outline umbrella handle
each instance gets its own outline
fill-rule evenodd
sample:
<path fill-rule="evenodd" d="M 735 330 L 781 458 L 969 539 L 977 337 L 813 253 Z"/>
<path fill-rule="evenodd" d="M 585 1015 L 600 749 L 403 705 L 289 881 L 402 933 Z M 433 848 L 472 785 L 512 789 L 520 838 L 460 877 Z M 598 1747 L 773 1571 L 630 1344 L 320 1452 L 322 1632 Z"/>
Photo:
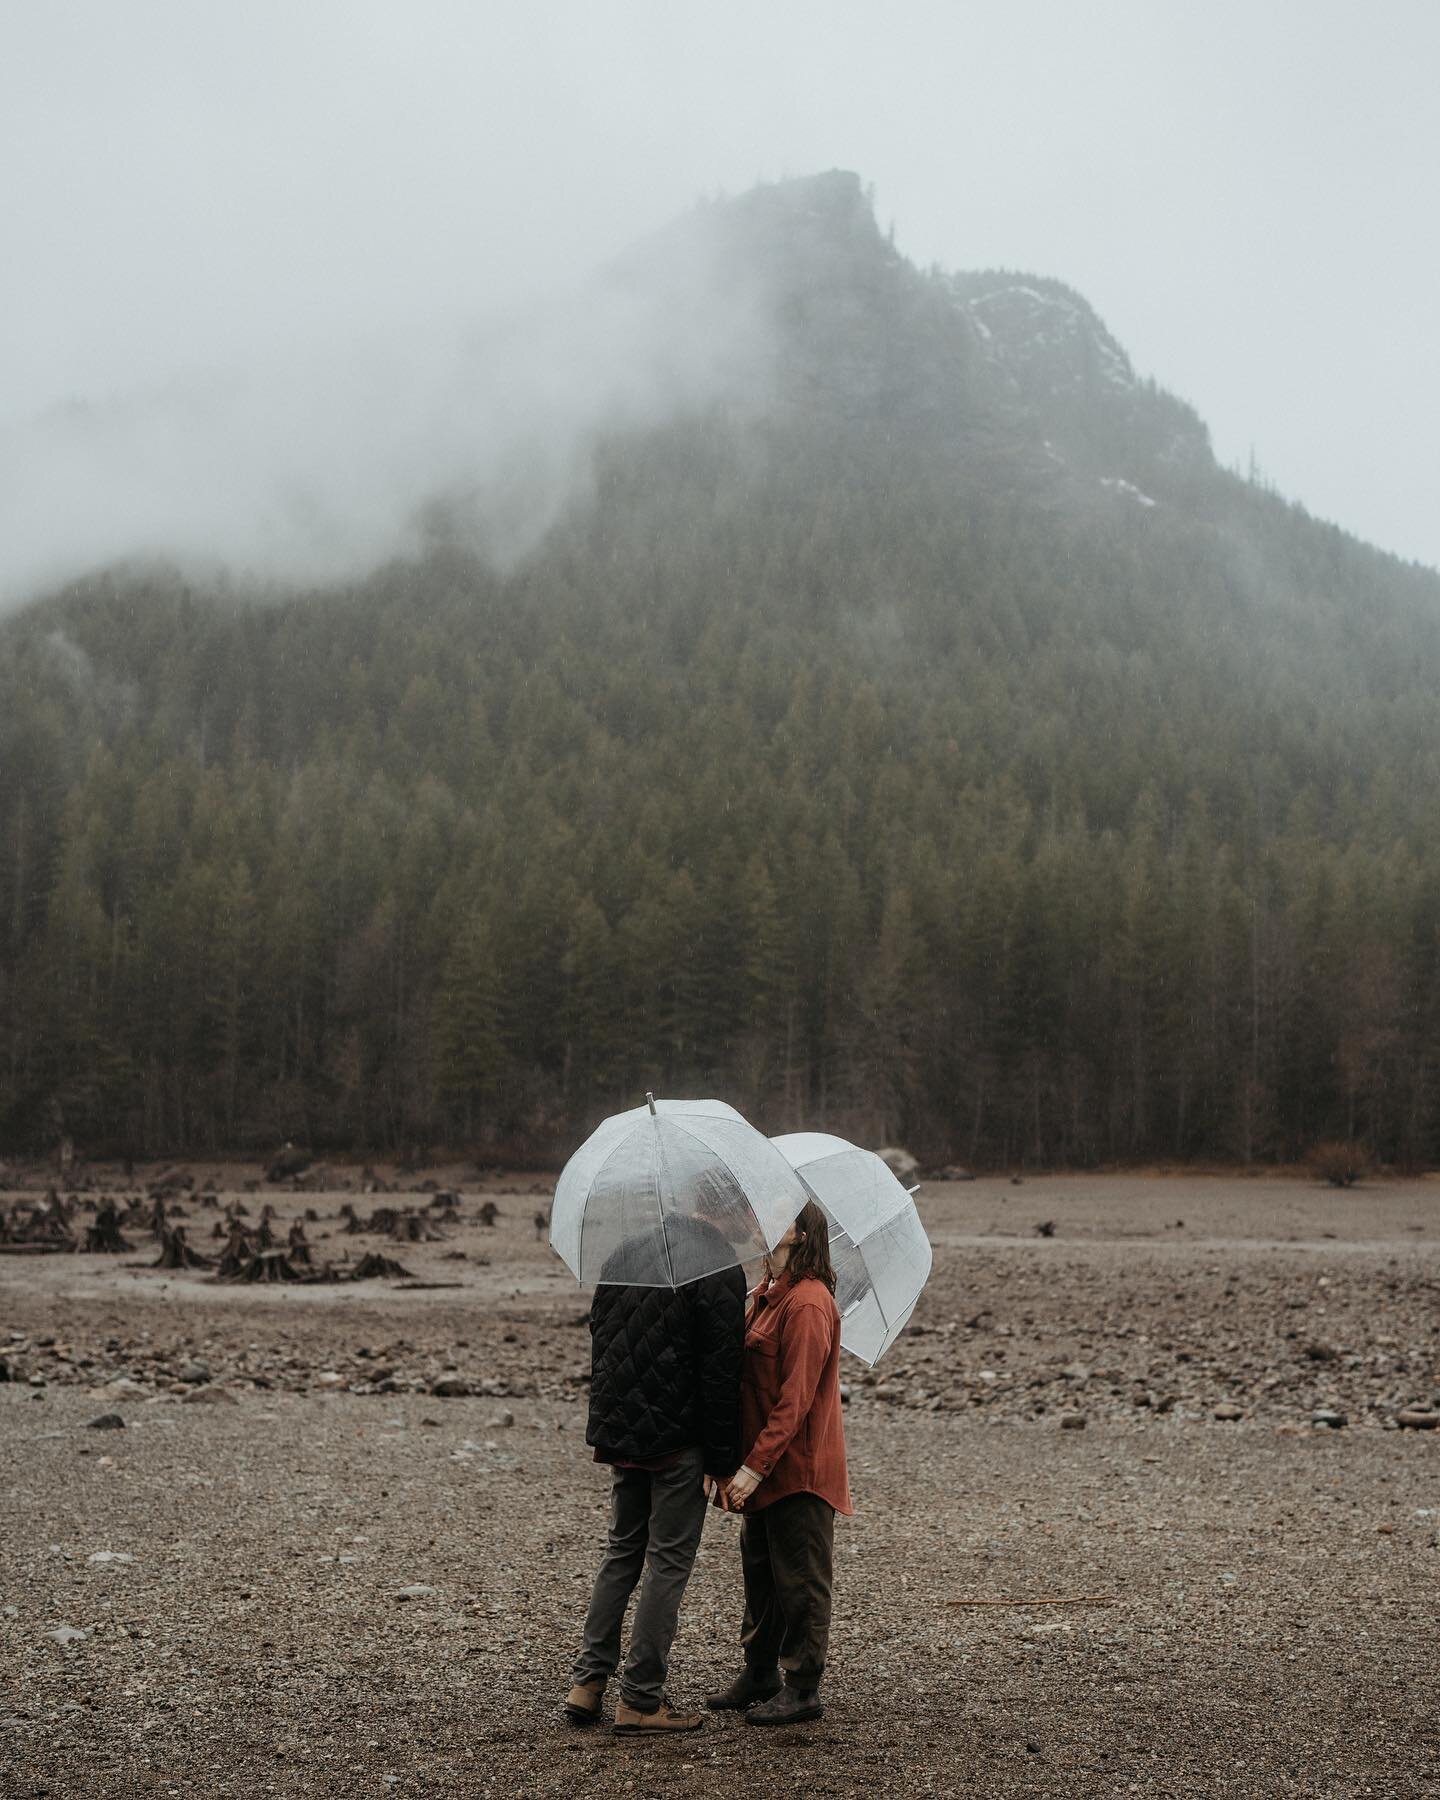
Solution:
<path fill-rule="evenodd" d="M 656 1117 L 657 1113 L 653 1092 L 647 1091 L 646 1095 L 646 1099 L 651 1115 Z"/>

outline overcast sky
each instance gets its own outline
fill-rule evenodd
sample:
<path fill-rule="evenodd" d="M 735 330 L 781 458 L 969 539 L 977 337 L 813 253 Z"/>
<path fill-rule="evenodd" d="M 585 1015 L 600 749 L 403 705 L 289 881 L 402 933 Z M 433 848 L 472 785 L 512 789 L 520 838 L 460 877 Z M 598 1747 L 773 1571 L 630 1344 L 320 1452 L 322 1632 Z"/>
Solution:
<path fill-rule="evenodd" d="M 0 427 L 73 397 L 112 398 L 186 370 L 272 353 L 291 362 L 336 342 L 434 326 L 574 277 L 704 195 L 840 165 L 875 185 L 879 217 L 913 259 L 960 268 L 1006 266 L 1061 277 L 1085 293 L 1138 366 L 1199 409 L 1225 462 L 1256 463 L 1283 493 L 1388 549 L 1440 566 L 1433 443 L 1440 406 L 1440 105 L 1440 5 L 1433 0 L 873 0 L 574 0 L 0 0 Z"/>

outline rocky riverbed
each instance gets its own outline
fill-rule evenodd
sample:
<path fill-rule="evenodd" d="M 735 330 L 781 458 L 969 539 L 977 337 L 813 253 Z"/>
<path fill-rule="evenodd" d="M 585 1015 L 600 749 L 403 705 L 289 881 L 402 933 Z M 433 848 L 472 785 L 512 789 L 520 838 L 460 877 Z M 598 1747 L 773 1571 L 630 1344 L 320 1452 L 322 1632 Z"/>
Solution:
<path fill-rule="evenodd" d="M 382 1280 L 222 1283 L 206 1268 L 155 1268 L 161 1240 L 127 1224 L 131 1253 L 0 1255 L 0 1669 L 0 1794 L 669 1794 L 722 1783 L 755 1794 L 1420 1794 L 1440 1792 L 1440 1429 L 1440 1183 L 1381 1184 L 1344 1194 L 1285 1180 L 1143 1177 L 984 1181 L 921 1190 L 937 1266 L 912 1328 L 876 1372 L 850 1362 L 847 1430 L 859 1515 L 839 1527 L 839 1586 L 826 1719 L 772 1736 L 726 1718 L 675 1744 L 648 1747 L 566 1729 L 557 1709 L 603 1527 L 606 1480 L 584 1451 L 585 1299 L 538 1236 L 531 1177 L 468 1182 L 462 1169 L 429 1171 L 396 1194 L 264 1185 L 257 1170 L 215 1166 L 167 1200 L 192 1245 L 217 1256 L 234 1207 L 284 1245 L 298 1220 L 317 1271 L 382 1251 L 407 1272 Z M 699 1697 L 731 1668 L 739 1608 L 733 1520 L 710 1524 L 671 1671 L 677 1699 Z M 424 1218 L 433 1229 L 354 1230 L 377 1209 Z M 143 1196 L 147 1179 L 99 1171 L 102 1191 Z"/>

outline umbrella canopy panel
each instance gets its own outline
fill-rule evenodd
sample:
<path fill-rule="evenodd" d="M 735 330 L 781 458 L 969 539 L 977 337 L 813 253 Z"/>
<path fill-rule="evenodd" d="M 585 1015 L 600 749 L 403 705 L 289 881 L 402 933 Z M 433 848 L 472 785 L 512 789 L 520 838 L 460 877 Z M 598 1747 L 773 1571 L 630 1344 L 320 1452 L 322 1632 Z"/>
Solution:
<path fill-rule="evenodd" d="M 795 1133 L 771 1140 L 796 1170 L 831 1220 L 830 1252 L 837 1278 L 836 1303 L 841 1316 L 842 1346 L 872 1366 L 903 1331 L 932 1268 L 932 1249 L 912 1198 L 879 1157 L 840 1138 L 820 1133 Z"/>
<path fill-rule="evenodd" d="M 858 1246 L 838 1224 L 832 1234 L 830 1248 L 837 1279 L 836 1303 L 841 1315 L 841 1345 L 872 1367 L 902 1332 L 912 1314 L 932 1264 L 932 1249 L 914 1204 L 890 1218 Z"/>
<path fill-rule="evenodd" d="M 582 1283 L 677 1287 L 765 1254 L 779 1240 L 810 1195 L 785 1158 L 733 1109 L 718 1101 L 661 1101 L 606 1120 L 576 1153 L 560 1176 L 552 1212 L 551 1243 Z"/>

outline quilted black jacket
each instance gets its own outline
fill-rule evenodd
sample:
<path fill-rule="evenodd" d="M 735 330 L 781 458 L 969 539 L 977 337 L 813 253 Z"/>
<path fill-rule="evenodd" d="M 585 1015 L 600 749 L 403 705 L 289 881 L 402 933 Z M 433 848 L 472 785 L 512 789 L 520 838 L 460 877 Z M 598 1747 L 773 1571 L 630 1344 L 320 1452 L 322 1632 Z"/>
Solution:
<path fill-rule="evenodd" d="M 732 1266 L 679 1288 L 605 1285 L 598 1285 L 591 1308 L 592 1366 L 587 1442 L 611 1459 L 645 1461 L 696 1445 L 702 1448 L 706 1473 L 727 1477 L 739 1467 L 739 1399 L 744 1337 L 745 1283 L 740 1268 Z M 714 1235 L 719 1255 L 732 1254 L 712 1226 L 700 1220 L 685 1220 L 682 1229 Z"/>

